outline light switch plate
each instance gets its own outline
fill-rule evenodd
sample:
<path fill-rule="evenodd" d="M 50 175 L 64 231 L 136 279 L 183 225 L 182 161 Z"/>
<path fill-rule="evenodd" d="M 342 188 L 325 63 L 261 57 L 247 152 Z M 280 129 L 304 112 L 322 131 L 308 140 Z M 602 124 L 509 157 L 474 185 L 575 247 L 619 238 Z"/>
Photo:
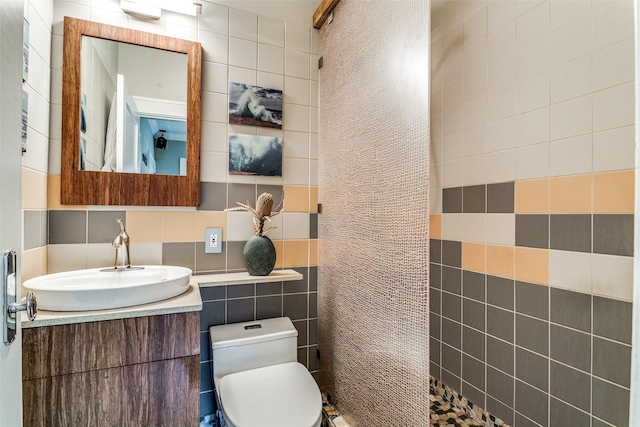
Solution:
<path fill-rule="evenodd" d="M 222 253 L 222 228 L 206 228 L 204 245 L 205 249 L 205 253 Z"/>

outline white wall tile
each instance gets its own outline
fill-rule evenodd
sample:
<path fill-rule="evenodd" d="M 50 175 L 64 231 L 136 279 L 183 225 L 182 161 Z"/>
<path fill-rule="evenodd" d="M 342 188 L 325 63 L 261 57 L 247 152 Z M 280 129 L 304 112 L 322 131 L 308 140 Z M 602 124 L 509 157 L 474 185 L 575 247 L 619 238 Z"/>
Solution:
<path fill-rule="evenodd" d="M 517 16 L 520 16 L 527 13 L 530 10 L 534 8 L 545 1 L 546 0 L 516 0 L 516 12 Z"/>
<path fill-rule="evenodd" d="M 463 241 L 462 224 L 463 214 L 442 214 L 441 224 L 442 240 Z"/>
<path fill-rule="evenodd" d="M 510 117 L 498 121 L 492 122 L 487 125 L 487 152 L 501 151 L 507 149 L 514 148 L 516 143 L 516 117 Z"/>
<path fill-rule="evenodd" d="M 463 51 L 463 70 L 465 74 L 484 66 L 488 63 L 487 38 L 488 37 L 484 36 L 466 47 Z"/>
<path fill-rule="evenodd" d="M 229 9 L 226 7 L 210 3 L 208 3 L 202 8 L 206 7 L 206 12 L 198 16 L 198 29 L 225 35 L 229 35 Z"/>
<path fill-rule="evenodd" d="M 627 40 L 596 52 L 593 55 L 593 90 L 596 91 L 634 80 L 634 61 L 635 57 L 634 52 L 634 39 L 627 39 Z"/>
<path fill-rule="evenodd" d="M 262 44 L 258 44 L 258 70 L 279 74 L 284 74 L 284 49 L 279 47 Z"/>
<path fill-rule="evenodd" d="M 593 47 L 594 51 L 602 49 L 627 39 L 634 37 L 634 2 L 630 1 L 608 1 L 604 2 L 597 2 L 604 6 L 599 10 L 593 12 Z"/>
<path fill-rule="evenodd" d="M 499 1 L 489 2 L 488 7 L 488 12 L 487 16 L 488 22 L 488 31 L 490 32 L 502 26 L 516 17 L 516 0 L 506 0 L 504 1 Z"/>
<path fill-rule="evenodd" d="M 241 10 L 240 9 L 230 8 L 229 11 L 229 36 L 256 42 L 257 40 L 258 24 L 258 19 L 256 14 Z"/>
<path fill-rule="evenodd" d="M 430 98 L 430 114 L 435 114 L 443 112 L 443 90 L 445 90 L 441 87 L 431 91 Z"/>
<path fill-rule="evenodd" d="M 284 75 L 262 72 L 257 72 L 257 78 L 258 86 L 270 88 L 280 90 L 284 90 Z"/>
<path fill-rule="evenodd" d="M 452 82 L 444 85 L 442 93 L 442 97 L 443 103 L 442 105 L 444 110 L 447 110 L 462 104 L 463 92 L 462 78 Z"/>
<path fill-rule="evenodd" d="M 222 183 L 227 182 L 228 170 L 227 153 L 215 152 L 201 152 L 200 157 L 200 181 L 205 182 L 217 182 Z"/>
<path fill-rule="evenodd" d="M 431 163 L 435 164 L 443 162 L 443 145 L 442 138 L 432 139 L 430 142 L 430 157 Z"/>
<path fill-rule="evenodd" d="M 515 87 L 511 87 L 507 87 L 487 95 L 487 105 L 488 113 L 487 117 L 489 122 L 495 121 L 515 115 Z"/>
<path fill-rule="evenodd" d="M 592 132 L 592 100 L 590 95 L 589 95 L 556 104 L 551 106 L 550 115 L 550 138 L 553 140 L 566 138 L 580 135 Z"/>
<path fill-rule="evenodd" d="M 114 249 L 112 245 L 108 243 L 95 243 L 87 245 L 86 268 L 96 268 L 113 267 L 114 263 Z M 132 265 L 139 264 L 136 260 L 136 255 L 132 252 L 130 258 Z"/>
<path fill-rule="evenodd" d="M 582 174 L 592 173 L 593 152 L 592 135 L 588 134 L 568 139 L 553 141 L 550 145 L 550 156 L 551 160 L 550 171 L 551 176 Z"/>
<path fill-rule="evenodd" d="M 309 134 L 309 158 L 312 160 L 318 160 L 319 156 L 318 155 L 318 134 Z"/>
<path fill-rule="evenodd" d="M 487 154 L 486 167 L 487 183 L 497 183 L 515 180 L 515 151 L 512 149 Z"/>
<path fill-rule="evenodd" d="M 227 66 L 217 63 L 206 61 L 202 61 L 202 91 L 209 91 L 227 94 L 228 90 Z"/>
<path fill-rule="evenodd" d="M 549 83 L 550 85 L 549 75 L 546 71 L 535 76 L 519 82 L 516 88 L 516 112 L 520 114 L 533 110 L 548 106 L 549 104 Z"/>
<path fill-rule="evenodd" d="M 309 27 L 304 26 L 291 23 L 287 23 L 285 26 L 285 45 L 286 49 L 296 50 L 308 53 L 310 52 L 310 39 L 311 35 Z"/>
<path fill-rule="evenodd" d="M 433 114 L 430 119 L 430 131 L 431 135 L 430 135 L 432 139 L 437 138 L 441 138 L 444 133 L 444 119 L 443 121 L 444 114 Z"/>
<path fill-rule="evenodd" d="M 469 242 L 484 243 L 486 239 L 485 228 L 485 219 L 486 215 L 482 214 L 464 214 L 462 220 L 462 241 Z"/>
<path fill-rule="evenodd" d="M 309 132 L 317 134 L 318 133 L 319 119 L 319 109 L 314 107 L 310 107 L 309 110 Z"/>
<path fill-rule="evenodd" d="M 549 176 L 550 166 L 549 143 L 543 143 L 541 144 L 517 148 L 516 149 L 516 165 L 516 180 L 527 179 L 540 178 Z"/>
<path fill-rule="evenodd" d="M 520 47 L 524 46 L 548 34 L 550 30 L 550 21 L 549 2 L 544 2 L 539 4 L 528 11 L 518 16 L 516 22 L 516 33 L 517 45 Z"/>
<path fill-rule="evenodd" d="M 429 198 L 429 213 L 442 213 L 442 200 L 441 195 L 442 191 L 438 187 L 438 189 L 431 190 Z M 431 174 L 430 180 L 433 179 L 433 174 Z"/>
<path fill-rule="evenodd" d="M 486 116 L 487 112 L 487 101 L 485 96 L 482 96 L 471 101 L 467 102 L 463 105 L 463 128 L 467 129 L 483 125 L 487 122 Z"/>
<path fill-rule="evenodd" d="M 310 81 L 309 84 L 310 88 L 309 97 L 309 105 L 312 107 L 317 107 L 319 106 L 318 102 L 319 96 L 319 83 L 316 81 Z"/>
<path fill-rule="evenodd" d="M 442 141 L 443 151 L 443 161 L 448 162 L 453 160 L 457 160 L 462 158 L 462 145 L 463 135 L 461 131 L 457 133 L 445 136 Z"/>
<path fill-rule="evenodd" d="M 516 24 L 514 19 L 494 31 L 489 33 L 488 38 L 488 57 L 489 61 L 493 61 L 506 55 L 512 52 L 516 49 Z"/>
<path fill-rule="evenodd" d="M 635 118 L 635 110 L 634 103 L 635 91 L 634 82 L 630 82 L 598 92 L 593 93 L 593 130 L 598 131 L 627 126 L 634 124 Z"/>
<path fill-rule="evenodd" d="M 310 63 L 310 59 L 309 55 L 302 52 L 295 51 L 289 50 L 285 50 L 285 75 L 290 76 L 301 78 L 309 78 Z"/>
<path fill-rule="evenodd" d="M 61 174 L 61 139 L 49 139 L 48 166 L 48 174 Z"/>
<path fill-rule="evenodd" d="M 62 35 L 52 34 L 51 37 L 51 68 L 59 70 L 62 70 L 63 52 L 63 39 Z"/>
<path fill-rule="evenodd" d="M 528 112 L 517 116 L 516 125 L 516 146 L 520 147 L 549 141 L 549 107 L 544 108 Z"/>
<path fill-rule="evenodd" d="M 218 123 L 203 121 L 201 123 L 201 151 L 215 151 L 225 153 L 228 149 L 227 125 L 224 123 Z"/>
<path fill-rule="evenodd" d="M 446 33 L 442 36 L 443 44 L 443 49 L 444 57 L 446 58 L 460 51 L 463 47 L 463 41 L 464 35 L 462 23 L 452 28 Z"/>
<path fill-rule="evenodd" d="M 487 244 L 514 246 L 515 244 L 515 214 L 486 214 L 486 235 L 485 239 Z"/>
<path fill-rule="evenodd" d="M 310 67 L 309 76 L 308 78 L 313 81 L 318 81 L 319 79 L 319 69 L 318 67 L 319 55 L 315 54 L 309 54 L 309 59 Z"/>
<path fill-rule="evenodd" d="M 463 78 L 463 101 L 466 102 L 487 94 L 487 67 L 480 67 L 474 71 L 465 75 Z"/>
<path fill-rule="evenodd" d="M 559 288 L 586 293 L 591 293 L 591 274 L 592 254 L 568 251 L 549 250 L 549 286 Z"/>
<path fill-rule="evenodd" d="M 305 213 L 285 213 L 281 214 L 283 223 L 283 239 L 309 239 L 309 214 Z"/>
<path fill-rule="evenodd" d="M 133 265 L 162 265 L 162 242 L 130 242 L 130 252 L 131 254 L 130 258 Z M 113 256 L 113 247 L 111 247 L 111 252 Z"/>
<path fill-rule="evenodd" d="M 463 186 L 474 185 L 478 185 L 486 183 L 486 158 L 483 154 L 479 156 L 469 157 L 463 159 Z"/>
<path fill-rule="evenodd" d="M 487 8 L 483 7 L 463 23 L 464 43 L 465 47 L 487 34 Z"/>
<path fill-rule="evenodd" d="M 87 244 L 50 244 L 47 248 L 48 274 L 75 270 L 86 269 Z"/>
<path fill-rule="evenodd" d="M 65 16 L 70 16 L 76 18 L 88 20 L 92 19 L 89 6 L 59 1 L 57 1 L 53 13 L 52 32 L 61 36 L 63 33 L 63 20 Z"/>
<path fill-rule="evenodd" d="M 198 33 L 198 40 L 202 45 L 202 59 L 206 61 L 219 62 L 217 63 L 227 64 L 228 58 L 228 47 L 229 41 L 227 36 L 206 31 L 199 30 Z"/>
<path fill-rule="evenodd" d="M 591 15 L 573 23 L 555 32 L 551 35 L 551 67 L 566 63 L 591 53 L 591 40 L 592 36 Z"/>
<path fill-rule="evenodd" d="M 310 167 L 308 159 L 285 158 L 283 160 L 283 167 L 284 183 L 288 185 L 309 185 L 309 179 Z"/>
<path fill-rule="evenodd" d="M 309 80 L 296 78 L 292 77 L 285 77 L 285 83 L 284 98 L 283 102 L 288 103 L 309 106 Z"/>
<path fill-rule="evenodd" d="M 309 132 L 309 107 L 299 105 L 284 103 L 283 106 L 283 129 L 288 130 L 305 132 Z"/>
<path fill-rule="evenodd" d="M 497 60 L 490 63 L 488 67 L 487 86 L 487 91 L 492 92 L 514 85 L 516 81 L 516 63 L 517 57 L 516 53 L 512 53 Z"/>
<path fill-rule="evenodd" d="M 284 47 L 284 37 L 285 31 L 283 22 L 278 20 L 263 16 L 258 16 L 258 41 L 261 43 L 272 45 L 280 47 Z"/>
<path fill-rule="evenodd" d="M 462 77 L 463 73 L 463 58 L 462 51 L 453 54 L 445 59 L 443 65 L 443 83 L 446 84 L 454 81 Z"/>
<path fill-rule="evenodd" d="M 32 129 L 27 129 L 27 152 L 22 154 L 22 166 L 42 172 L 47 173 L 49 169 L 49 138 Z"/>
<path fill-rule="evenodd" d="M 255 234 L 252 222 L 253 214 L 246 212 L 227 212 L 227 225 L 226 235 L 227 241 L 246 241 L 251 238 Z"/>
<path fill-rule="evenodd" d="M 616 298 L 631 302 L 633 298 L 633 257 L 628 257 L 598 254 L 593 254 L 593 262 L 592 269 L 593 279 L 592 286 L 594 294 L 611 298 Z"/>
<path fill-rule="evenodd" d="M 257 69 L 257 43 L 237 38 L 230 37 L 229 42 L 229 65 L 252 69 Z"/>
<path fill-rule="evenodd" d="M 635 167 L 635 126 L 628 126 L 601 132 L 597 132 L 593 134 L 593 172 L 601 172 L 617 170 L 632 169 Z"/>
<path fill-rule="evenodd" d="M 169 23 L 165 23 L 164 30 L 164 35 L 171 37 L 177 38 L 194 41 L 197 41 L 198 37 L 198 33 L 197 28 L 195 28 L 174 24 Z"/>
<path fill-rule="evenodd" d="M 550 49 L 550 38 L 545 36 L 525 46 L 517 51 L 517 67 L 516 71 L 517 75 L 517 80 L 521 81 L 544 71 L 548 71 L 550 67 L 549 63 Z"/>
<path fill-rule="evenodd" d="M 462 160 L 453 160 L 455 161 L 441 163 L 442 179 L 442 187 L 446 188 L 462 186 Z"/>
<path fill-rule="evenodd" d="M 591 54 L 559 66 L 552 69 L 550 73 L 550 95 L 551 103 L 556 103 L 585 95 L 591 93 L 592 81 L 592 59 Z"/>
<path fill-rule="evenodd" d="M 474 128 L 467 129 L 463 131 L 463 158 L 481 155 L 486 153 L 486 142 L 487 136 L 486 125 L 482 125 Z"/>
<path fill-rule="evenodd" d="M 202 101 L 202 120 L 216 122 L 220 122 L 224 123 L 228 121 L 228 95 L 211 92 L 202 92 L 201 103 Z"/>
<path fill-rule="evenodd" d="M 284 157 L 308 159 L 309 157 L 309 134 L 302 132 L 284 131 L 283 154 Z"/>
<path fill-rule="evenodd" d="M 442 114 L 442 130 L 443 135 L 449 135 L 454 133 L 459 132 L 463 129 L 463 110 L 461 106 L 459 106 L 446 111 Z"/>
<path fill-rule="evenodd" d="M 591 2 L 580 0 L 550 0 L 550 25 L 551 31 L 557 30 L 573 22 L 590 14 L 591 12 Z"/>

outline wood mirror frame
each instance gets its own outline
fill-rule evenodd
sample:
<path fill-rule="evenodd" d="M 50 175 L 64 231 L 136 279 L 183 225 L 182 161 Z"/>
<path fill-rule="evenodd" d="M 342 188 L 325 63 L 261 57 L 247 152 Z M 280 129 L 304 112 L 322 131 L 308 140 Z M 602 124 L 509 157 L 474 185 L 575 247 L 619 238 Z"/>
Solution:
<path fill-rule="evenodd" d="M 200 131 L 201 109 L 201 43 L 67 17 L 64 17 L 62 120 L 61 175 L 61 203 L 76 205 L 122 205 L 145 206 L 199 206 L 200 188 Z M 90 171 L 79 170 L 80 145 L 81 76 L 81 49 L 82 35 L 187 54 L 187 133 L 186 138 L 187 176 Z"/>

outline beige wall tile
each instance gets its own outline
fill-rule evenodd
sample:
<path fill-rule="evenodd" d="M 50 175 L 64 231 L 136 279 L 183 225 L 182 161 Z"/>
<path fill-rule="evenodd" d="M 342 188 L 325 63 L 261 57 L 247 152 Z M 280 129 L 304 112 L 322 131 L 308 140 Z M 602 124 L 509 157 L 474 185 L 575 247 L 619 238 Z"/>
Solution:
<path fill-rule="evenodd" d="M 284 186 L 285 198 L 284 204 L 285 212 L 309 212 L 309 186 L 292 186 L 288 185 Z"/>
<path fill-rule="evenodd" d="M 634 184 L 635 174 L 633 170 L 596 174 L 594 176 L 594 213 L 634 213 Z"/>
<path fill-rule="evenodd" d="M 537 180 L 533 180 L 515 181 L 515 213 L 549 213 L 549 179 L 539 179 Z"/>
<path fill-rule="evenodd" d="M 182 212 L 163 211 L 162 214 L 162 232 L 163 242 L 194 242 L 195 240 L 196 211 Z"/>
<path fill-rule="evenodd" d="M 313 239 L 309 240 L 309 265 L 312 266 L 317 266 L 318 264 L 318 240 L 316 239 Z"/>
<path fill-rule="evenodd" d="M 504 246 L 486 245 L 486 273 L 492 275 L 501 277 L 512 278 L 514 277 L 514 247 L 508 246 Z"/>
<path fill-rule="evenodd" d="M 163 212 L 159 211 L 141 211 L 134 210 L 126 212 L 126 228 L 132 242 L 163 242 L 163 220 L 162 216 Z"/>
<path fill-rule="evenodd" d="M 226 230 L 227 212 L 200 211 L 196 211 L 196 220 L 195 241 L 198 242 L 204 241 L 206 228 L 222 228 L 222 240 L 226 241 Z"/>
<path fill-rule="evenodd" d="M 313 186 L 309 187 L 310 194 L 309 201 L 310 207 L 309 211 L 312 213 L 317 213 L 318 211 L 317 206 L 319 202 L 318 201 L 318 187 L 316 186 Z"/>
<path fill-rule="evenodd" d="M 308 240 L 283 240 L 283 267 L 287 268 L 308 265 L 309 245 Z"/>
<path fill-rule="evenodd" d="M 483 244 L 467 242 L 462 242 L 462 265 L 463 269 L 475 271 L 480 272 L 485 272 L 485 263 L 486 259 L 485 254 L 485 245 Z"/>
<path fill-rule="evenodd" d="M 21 187 L 22 194 L 21 197 L 22 202 L 21 204 L 23 209 L 47 209 L 47 174 L 28 168 L 22 166 L 21 171 L 22 180 Z"/>
<path fill-rule="evenodd" d="M 284 254 L 284 249 L 283 240 L 272 240 L 272 244 L 273 243 L 276 250 L 276 263 L 274 267 L 275 269 L 279 269 L 283 268 Z"/>
<path fill-rule="evenodd" d="M 590 213 L 592 209 L 592 174 L 578 175 L 563 177 L 551 178 L 550 183 L 550 213 Z"/>
<path fill-rule="evenodd" d="M 442 214 L 431 214 L 429 217 L 429 230 L 430 238 L 440 239 L 442 234 Z"/>
<path fill-rule="evenodd" d="M 515 250 L 515 278 L 518 280 L 533 283 L 548 285 L 549 279 L 549 259 L 548 250 L 544 249 L 539 249 L 516 247 Z"/>

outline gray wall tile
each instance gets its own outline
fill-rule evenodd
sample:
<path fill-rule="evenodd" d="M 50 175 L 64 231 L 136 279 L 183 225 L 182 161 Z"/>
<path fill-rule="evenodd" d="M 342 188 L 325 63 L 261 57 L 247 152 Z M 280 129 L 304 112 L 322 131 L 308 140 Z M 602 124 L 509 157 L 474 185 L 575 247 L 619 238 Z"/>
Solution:
<path fill-rule="evenodd" d="M 594 377 L 593 380 L 592 415 L 609 422 L 617 427 L 625 427 L 629 425 L 629 406 L 630 392 L 627 390 Z"/>
<path fill-rule="evenodd" d="M 303 365 L 307 368 L 308 368 L 308 361 L 307 359 L 308 355 L 308 351 L 306 347 L 298 347 L 297 350 L 297 361 Z"/>
<path fill-rule="evenodd" d="M 442 270 L 442 266 L 434 263 L 430 263 L 429 278 L 429 285 L 434 288 L 441 288 L 442 281 L 441 280 Z"/>
<path fill-rule="evenodd" d="M 549 323 L 544 321 L 517 314 L 516 317 L 516 344 L 541 354 L 548 355 L 549 351 Z"/>
<path fill-rule="evenodd" d="M 485 331 L 485 304 L 468 299 L 464 298 L 462 303 L 463 305 L 463 321 L 464 325 L 472 327 L 481 331 Z"/>
<path fill-rule="evenodd" d="M 559 324 L 587 332 L 591 332 L 591 296 L 589 295 L 556 288 L 550 288 L 550 321 Z"/>
<path fill-rule="evenodd" d="M 514 315 L 512 312 L 489 306 L 487 308 L 487 333 L 495 337 L 497 337 L 509 342 L 513 343 L 514 339 Z"/>
<path fill-rule="evenodd" d="M 477 388 L 463 381 L 462 386 L 462 395 L 467 398 L 467 400 L 473 404 L 477 405 L 482 408 L 486 408 L 485 399 L 485 393 L 481 390 L 485 387 Z"/>
<path fill-rule="evenodd" d="M 211 374 L 211 370 L 212 366 L 211 362 L 200 363 L 200 391 L 205 391 L 212 390 Z"/>
<path fill-rule="evenodd" d="M 461 296 L 462 290 L 461 285 L 462 275 L 462 271 L 457 268 L 442 266 L 442 289 L 456 294 Z"/>
<path fill-rule="evenodd" d="M 514 372 L 514 345 L 494 338 L 487 335 L 487 364 L 512 376 Z"/>
<path fill-rule="evenodd" d="M 208 331 L 206 332 L 200 332 L 200 360 L 203 361 L 211 360 L 210 350 L 209 346 L 210 344 L 209 339 L 209 335 Z"/>
<path fill-rule="evenodd" d="M 430 337 L 434 338 L 439 340 L 441 337 L 440 331 L 441 325 L 441 316 L 438 315 L 432 312 L 429 315 L 429 329 Z"/>
<path fill-rule="evenodd" d="M 462 353 L 458 350 L 448 345 L 443 343 L 442 346 L 442 367 L 458 377 L 460 377 L 461 373 L 461 357 Z M 458 383 L 456 390 L 461 390 Z M 455 387 L 447 383 L 445 383 L 451 387 Z"/>
<path fill-rule="evenodd" d="M 497 277 L 488 275 L 486 284 L 487 294 L 487 303 L 501 307 L 510 310 L 514 310 L 514 288 L 515 284 L 514 280 Z"/>
<path fill-rule="evenodd" d="M 516 348 L 516 378 L 524 382 L 540 389 L 546 392 L 548 391 L 548 384 L 549 362 L 548 358 L 539 355 L 521 348 Z"/>
<path fill-rule="evenodd" d="M 517 412 L 515 414 L 515 421 L 514 425 L 518 427 L 540 427 L 540 424 L 537 423 L 533 421 L 521 414 Z"/>
<path fill-rule="evenodd" d="M 631 363 L 631 347 L 626 345 L 594 337 L 593 344 L 593 375 L 610 381 L 625 387 L 630 387 Z"/>
<path fill-rule="evenodd" d="M 548 395 L 520 381 L 516 381 L 515 396 L 515 410 L 520 413 L 537 422 L 543 427 L 547 427 L 548 403 Z"/>
<path fill-rule="evenodd" d="M 514 213 L 514 182 L 505 182 L 507 183 L 487 184 L 487 213 Z"/>
<path fill-rule="evenodd" d="M 300 268 L 298 267 L 293 269 L 304 276 L 301 280 L 283 282 L 283 294 L 291 293 L 295 293 L 308 292 L 308 268 L 304 267 Z"/>
<path fill-rule="evenodd" d="M 482 361 L 486 360 L 485 359 L 485 334 L 469 328 L 463 326 L 462 347 L 463 352 L 472 356 Z"/>
<path fill-rule="evenodd" d="M 308 295 L 304 294 L 294 294 L 290 295 L 283 295 L 283 316 L 289 317 L 292 320 L 297 320 L 307 318 Z"/>
<path fill-rule="evenodd" d="M 225 252 L 226 242 L 221 242 L 223 253 L 205 253 L 204 246 L 204 242 L 195 242 L 195 255 L 196 271 L 200 272 L 211 271 L 222 271 L 226 269 L 226 254 Z"/>
<path fill-rule="evenodd" d="M 227 198 L 227 183 L 200 182 L 200 204 L 197 208 L 197 210 L 222 211 L 228 207 L 233 207 L 231 206 L 227 206 L 226 202 Z"/>
<path fill-rule="evenodd" d="M 318 290 L 318 267 L 316 266 L 309 266 L 308 272 L 309 276 L 309 290 L 313 292 Z"/>
<path fill-rule="evenodd" d="M 443 366 L 441 372 L 441 381 L 446 384 L 448 385 L 455 390 L 460 390 L 461 386 L 461 379 L 458 375 L 454 375 Z"/>
<path fill-rule="evenodd" d="M 49 226 L 48 219 L 49 219 L 47 210 L 43 210 L 39 212 L 41 217 L 40 224 L 40 242 L 39 246 L 46 246 L 48 243 L 49 230 Z"/>
<path fill-rule="evenodd" d="M 314 320 L 309 320 L 309 336 L 308 340 L 310 345 L 314 345 L 317 344 L 318 340 L 318 320 L 316 319 L 312 319 Z"/>
<path fill-rule="evenodd" d="M 436 289 L 431 289 L 430 292 L 429 297 L 430 313 L 440 314 L 441 312 L 441 291 Z"/>
<path fill-rule="evenodd" d="M 462 187 L 458 187 L 454 188 L 447 188 L 443 189 L 443 213 L 462 213 Z"/>
<path fill-rule="evenodd" d="M 602 297 L 593 296 L 593 313 L 594 319 L 593 334 L 628 344 L 631 344 L 632 320 L 632 304 L 629 302 L 620 301 Z"/>
<path fill-rule="evenodd" d="M 601 214 L 597 214 L 593 216 L 593 253 L 628 256 L 633 256 L 634 241 L 634 229 L 633 224 L 634 218 L 634 214 Z"/>
<path fill-rule="evenodd" d="M 215 412 L 214 396 L 212 391 L 204 393 L 200 393 L 200 417 L 207 415 L 212 414 Z"/>
<path fill-rule="evenodd" d="M 588 414 L 552 397 L 550 399 L 550 426 L 588 426 L 590 418 Z"/>
<path fill-rule="evenodd" d="M 318 214 L 316 213 L 310 213 L 309 216 L 309 238 L 312 239 L 317 239 L 318 237 Z"/>
<path fill-rule="evenodd" d="M 523 314 L 525 314 L 545 320 L 549 320 L 549 287 L 545 286 L 516 281 L 515 288 L 516 312 Z"/>
<path fill-rule="evenodd" d="M 474 186 L 467 186 L 463 187 L 463 213 L 486 213 L 486 185 L 476 185 Z"/>
<path fill-rule="evenodd" d="M 487 394 L 497 399 L 501 402 L 512 407 L 514 402 L 514 378 L 487 365 Z"/>
<path fill-rule="evenodd" d="M 591 420 L 591 427 L 611 427 L 611 424 L 606 423 L 594 417 L 592 417 Z"/>
<path fill-rule="evenodd" d="M 550 248 L 553 249 L 584 252 L 591 252 L 591 215 L 569 214 L 561 214 L 559 215 L 551 215 L 550 222 Z"/>
<path fill-rule="evenodd" d="M 226 242 L 227 256 L 227 270 L 244 270 L 243 255 L 244 246 L 246 242 L 234 242 Z"/>
<path fill-rule="evenodd" d="M 308 304 L 309 304 L 308 308 L 308 312 L 309 318 L 317 318 L 318 316 L 317 311 L 318 307 L 317 298 L 317 293 L 315 292 L 311 292 L 310 294 L 309 292 Z"/>
<path fill-rule="evenodd" d="M 226 301 L 227 305 L 227 319 L 226 323 L 232 323 L 245 322 L 255 320 L 255 314 L 254 310 L 255 298 L 244 298 L 242 299 L 234 299 Z"/>
<path fill-rule="evenodd" d="M 508 425 L 513 425 L 514 421 L 514 411 L 512 405 L 508 406 L 500 402 L 487 394 L 486 399 L 486 410 L 493 415 L 500 419 Z"/>
<path fill-rule="evenodd" d="M 228 195 L 227 202 L 227 208 L 236 207 L 238 202 L 245 204 L 249 202 L 254 208 L 257 197 L 255 184 L 228 183 L 227 186 Z"/>
<path fill-rule="evenodd" d="M 441 359 L 440 355 L 441 351 L 441 345 L 440 341 L 434 338 L 430 338 L 429 351 L 430 349 L 430 361 L 438 365 L 440 365 Z M 430 372 L 431 376 L 432 375 L 434 374 Z"/>
<path fill-rule="evenodd" d="M 41 244 L 42 240 L 41 231 L 42 233 L 41 223 L 42 211 L 36 210 L 24 210 L 23 236 L 24 244 L 23 249 L 27 250 L 39 247 L 44 245 Z"/>
<path fill-rule="evenodd" d="M 87 211 L 65 210 L 49 210 L 49 244 L 66 244 L 87 243 L 86 230 L 87 223 L 86 216 Z"/>
<path fill-rule="evenodd" d="M 224 300 L 219 301 L 209 301 L 203 302 L 203 308 L 200 315 L 201 331 L 208 333 L 208 327 L 213 326 L 221 325 L 225 324 L 226 314 L 226 305 Z"/>
<path fill-rule="evenodd" d="M 255 295 L 255 284 L 239 284 L 235 285 L 227 285 L 227 298 L 237 298 L 253 296 Z"/>
<path fill-rule="evenodd" d="M 461 297 L 446 292 L 442 292 L 441 298 L 442 300 L 442 315 L 450 319 L 460 322 L 461 320 Z"/>
<path fill-rule="evenodd" d="M 441 263 L 442 247 L 441 248 L 442 242 L 442 241 L 438 239 L 430 239 L 430 249 L 429 256 L 430 262 L 435 263 Z"/>
<path fill-rule="evenodd" d="M 429 366 L 429 375 L 440 381 L 442 381 L 441 368 L 439 364 L 430 361 Z"/>
<path fill-rule="evenodd" d="M 88 243 L 112 243 L 114 239 L 120 231 L 120 228 L 115 219 L 123 219 L 126 228 L 126 211 L 88 211 Z M 160 235 L 160 230 L 157 231 Z"/>
<path fill-rule="evenodd" d="M 579 371 L 550 360 L 550 393 L 554 396 L 565 402 L 569 403 L 585 411 L 589 411 L 591 391 L 591 383 L 589 375 Z"/>
<path fill-rule="evenodd" d="M 258 297 L 256 299 L 256 319 L 258 320 L 277 317 L 282 317 L 282 295 L 278 295 L 274 296 Z"/>
<path fill-rule="evenodd" d="M 318 363 L 319 361 L 317 357 L 317 345 L 313 345 L 308 348 L 308 361 L 309 365 L 308 367 L 310 372 L 317 371 L 318 369 Z"/>
<path fill-rule="evenodd" d="M 564 363 L 581 370 L 589 372 L 591 365 L 591 335 L 552 324 L 550 327 L 550 357 L 555 360 Z"/>
<path fill-rule="evenodd" d="M 263 295 L 282 295 L 283 282 L 270 282 L 268 283 L 256 283 L 256 295 L 260 296 Z"/>
<path fill-rule="evenodd" d="M 308 322 L 309 321 L 305 320 L 298 321 L 292 322 L 294 326 L 298 331 L 297 344 L 299 347 L 308 345 Z"/>
<path fill-rule="evenodd" d="M 188 242 L 182 243 L 179 242 L 175 243 L 162 243 L 162 261 L 163 265 L 174 265 L 189 268 L 195 271 L 195 242 Z"/>
<path fill-rule="evenodd" d="M 480 301 L 485 301 L 485 287 L 486 277 L 484 274 L 463 270 L 463 293 L 465 297 L 471 298 Z"/>
<path fill-rule="evenodd" d="M 479 388 L 484 388 L 485 380 L 485 367 L 484 363 L 473 358 L 469 356 L 463 354 L 462 361 L 462 379 L 467 382 Z"/>
<path fill-rule="evenodd" d="M 536 248 L 549 248 L 549 215 L 529 215 L 517 214 L 515 217 L 515 242 L 517 246 Z"/>
<path fill-rule="evenodd" d="M 441 318 L 442 323 L 441 325 L 442 333 L 441 338 L 442 342 L 448 344 L 448 345 L 457 349 L 461 349 L 462 339 L 462 327 L 460 323 L 450 320 L 446 318 Z"/>
<path fill-rule="evenodd" d="M 452 241 L 442 240 L 442 264 L 455 267 L 461 267 L 461 242 L 457 241 Z"/>
<path fill-rule="evenodd" d="M 226 295 L 226 286 L 209 286 L 207 287 L 200 287 L 201 297 L 203 301 L 218 300 L 225 299 Z"/>

